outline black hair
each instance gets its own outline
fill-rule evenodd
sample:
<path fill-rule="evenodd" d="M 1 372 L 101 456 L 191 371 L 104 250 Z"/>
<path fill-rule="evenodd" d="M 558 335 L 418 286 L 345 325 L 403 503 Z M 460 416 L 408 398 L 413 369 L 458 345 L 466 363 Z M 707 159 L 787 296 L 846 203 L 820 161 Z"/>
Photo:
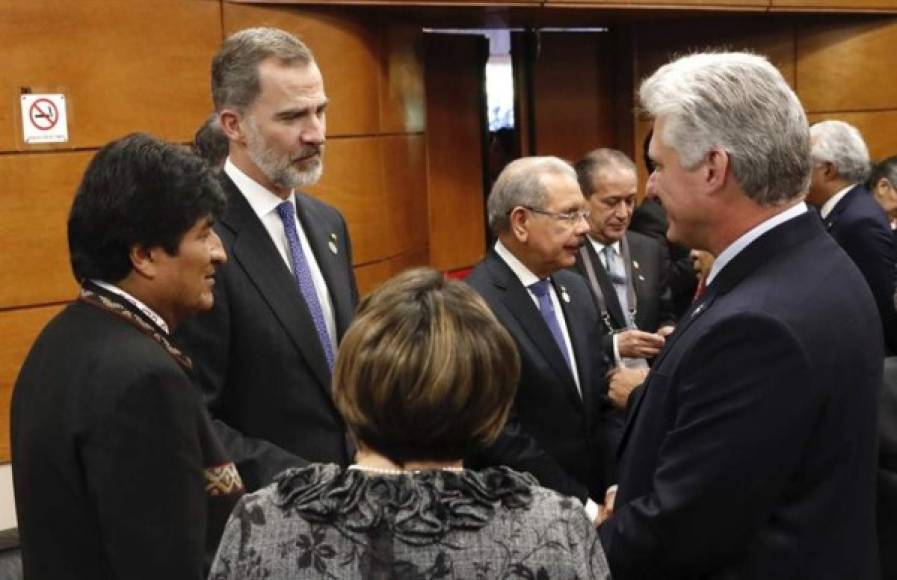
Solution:
<path fill-rule="evenodd" d="M 94 279 L 115 283 L 125 278 L 132 269 L 129 254 L 134 245 L 147 248 L 160 247 L 170 255 L 175 255 L 184 235 L 201 218 L 217 219 L 224 210 L 225 198 L 222 190 L 206 163 L 184 147 L 163 142 L 149 135 L 136 133 L 112 142 L 100 149 L 88 166 L 76 193 L 68 220 L 68 237 L 73 274 L 77 280 Z"/>

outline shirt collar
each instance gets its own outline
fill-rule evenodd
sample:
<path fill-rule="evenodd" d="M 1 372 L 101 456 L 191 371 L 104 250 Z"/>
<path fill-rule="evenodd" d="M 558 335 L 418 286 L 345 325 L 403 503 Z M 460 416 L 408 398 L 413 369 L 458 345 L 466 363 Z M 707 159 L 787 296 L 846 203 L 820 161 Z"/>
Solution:
<path fill-rule="evenodd" d="M 129 293 L 119 287 L 97 279 L 91 279 L 90 282 L 103 289 L 122 298 L 128 302 L 160 328 L 166 335 L 170 334 L 169 327 L 162 317 L 143 302 Z"/>
<path fill-rule="evenodd" d="M 611 247 L 619 256 L 621 253 L 621 249 L 620 247 L 621 243 L 619 240 L 608 245 L 606 245 L 598 241 L 590 235 L 587 235 L 587 238 L 592 245 L 597 254 L 601 255 L 605 247 Z"/>
<path fill-rule="evenodd" d="M 768 231 L 781 224 L 807 212 L 807 205 L 801 202 L 773 216 L 762 222 L 744 234 L 722 251 L 716 258 L 706 280 L 708 286 L 720 271 L 745 248 Z"/>
<path fill-rule="evenodd" d="M 500 240 L 497 240 L 494 247 L 495 252 L 503 259 L 527 290 L 531 285 L 541 280 L 533 273 L 509 250 L 504 246 Z"/>
<path fill-rule="evenodd" d="M 856 184 L 851 184 L 840 190 L 825 202 L 820 209 L 820 215 L 822 219 L 826 219 L 837 204 Z"/>
<path fill-rule="evenodd" d="M 259 218 L 267 215 L 273 211 L 284 200 L 271 191 L 266 188 L 247 175 L 235 165 L 234 166 L 229 156 L 224 164 L 224 171 L 231 179 L 238 188 Z M 295 193 L 291 192 L 287 200 L 292 202 L 295 207 Z"/>

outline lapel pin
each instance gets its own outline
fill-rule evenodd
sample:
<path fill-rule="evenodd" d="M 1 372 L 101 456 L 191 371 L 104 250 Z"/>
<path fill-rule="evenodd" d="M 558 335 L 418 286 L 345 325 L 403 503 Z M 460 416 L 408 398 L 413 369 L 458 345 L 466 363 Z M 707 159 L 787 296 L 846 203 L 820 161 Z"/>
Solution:
<path fill-rule="evenodd" d="M 336 243 L 332 240 L 328 242 L 328 246 L 330 250 L 334 255 L 338 254 L 338 249 Z"/>
<path fill-rule="evenodd" d="M 637 260 L 633 260 L 632 262 L 635 269 L 639 269 L 639 264 Z"/>
<path fill-rule="evenodd" d="M 561 285 L 561 299 L 566 303 L 570 303 L 571 301 L 570 297 L 567 292 L 565 287 Z"/>
<path fill-rule="evenodd" d="M 645 278 L 640 274 L 639 273 L 638 278 L 641 282 L 644 282 L 645 280 Z"/>
<path fill-rule="evenodd" d="M 336 242 L 338 238 L 337 237 L 336 233 L 330 233 L 330 239 L 334 242 Z"/>
<path fill-rule="evenodd" d="M 701 313 L 705 308 L 705 304 L 703 303 L 696 307 L 691 316 L 693 318 Z"/>

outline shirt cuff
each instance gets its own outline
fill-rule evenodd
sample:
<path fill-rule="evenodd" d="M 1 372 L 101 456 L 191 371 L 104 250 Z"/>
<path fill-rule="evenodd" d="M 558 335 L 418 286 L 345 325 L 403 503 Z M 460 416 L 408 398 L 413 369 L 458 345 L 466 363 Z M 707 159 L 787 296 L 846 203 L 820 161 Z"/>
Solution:
<path fill-rule="evenodd" d="M 594 523 L 597 519 L 599 511 L 599 505 L 594 502 L 591 498 L 588 498 L 584 507 L 590 522 Z"/>
<path fill-rule="evenodd" d="M 619 351 L 618 341 L 619 337 L 619 333 L 614 333 L 612 336 L 612 340 L 614 360 L 616 366 L 621 366 L 621 357 Z"/>

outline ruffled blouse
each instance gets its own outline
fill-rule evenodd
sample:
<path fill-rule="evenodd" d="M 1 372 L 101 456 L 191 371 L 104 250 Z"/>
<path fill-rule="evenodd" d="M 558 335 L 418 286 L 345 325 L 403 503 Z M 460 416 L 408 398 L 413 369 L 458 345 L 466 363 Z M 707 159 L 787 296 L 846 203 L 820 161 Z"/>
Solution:
<path fill-rule="evenodd" d="M 229 578 L 501 578 L 509 575 L 538 578 L 606 578 L 607 566 L 597 536 L 579 501 L 540 487 L 531 475 L 519 473 L 505 467 L 458 471 L 429 470 L 398 475 L 369 472 L 319 464 L 282 472 L 271 486 L 245 497 L 236 507 L 227 526 L 210 578 L 218 580 Z"/>

